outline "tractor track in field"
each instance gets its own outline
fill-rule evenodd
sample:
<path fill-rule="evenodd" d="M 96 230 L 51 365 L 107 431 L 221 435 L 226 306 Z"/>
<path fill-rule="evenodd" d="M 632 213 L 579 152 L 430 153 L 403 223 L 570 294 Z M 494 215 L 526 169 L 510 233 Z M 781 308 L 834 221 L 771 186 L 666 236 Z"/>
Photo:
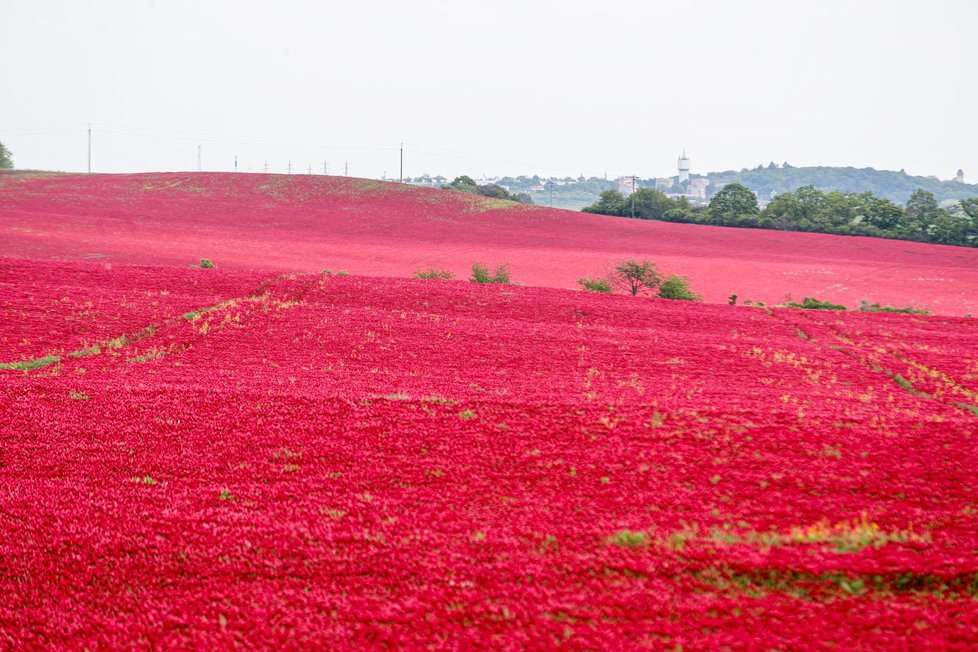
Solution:
<path fill-rule="evenodd" d="M 916 396 L 932 400 L 969 413 L 978 418 L 978 393 L 968 389 L 951 376 L 899 352 L 890 350 L 886 347 L 860 342 L 836 324 L 816 321 L 802 311 L 796 311 L 805 328 L 772 310 L 766 310 L 767 314 L 775 320 L 795 330 L 800 338 L 817 348 L 824 348 L 815 334 L 820 328 L 838 344 L 829 344 L 831 348 L 856 361 L 876 373 L 883 373 L 904 390 Z M 938 396 L 924 392 L 914 387 L 913 383 L 897 370 L 900 366 L 917 370 L 939 382 L 947 391 Z M 970 402 L 954 400 L 946 394 L 957 395 Z"/>

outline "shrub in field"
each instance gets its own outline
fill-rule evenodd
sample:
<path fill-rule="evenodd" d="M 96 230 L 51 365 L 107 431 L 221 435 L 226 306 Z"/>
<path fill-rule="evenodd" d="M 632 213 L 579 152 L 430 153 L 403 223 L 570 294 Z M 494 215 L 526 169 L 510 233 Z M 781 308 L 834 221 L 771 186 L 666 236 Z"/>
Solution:
<path fill-rule="evenodd" d="M 585 291 L 601 293 L 611 293 L 613 289 L 610 282 L 606 279 L 583 277 L 577 280 L 577 282 Z"/>
<path fill-rule="evenodd" d="M 781 307 L 796 308 L 810 310 L 833 310 L 844 311 L 848 310 L 843 304 L 835 304 L 829 301 L 822 301 L 812 297 L 805 297 L 801 303 L 791 301 L 787 301 L 778 305 Z"/>
<path fill-rule="evenodd" d="M 882 305 L 878 303 L 870 304 L 865 299 L 861 301 L 858 310 L 862 312 L 881 312 L 900 313 L 913 314 L 930 315 L 930 311 L 924 308 L 917 309 L 911 306 L 903 308 L 899 308 L 891 306 Z"/>
<path fill-rule="evenodd" d="M 202 259 L 200 263 L 200 267 L 203 268 L 207 269 L 214 268 L 215 266 L 211 260 L 204 258 L 206 259 Z"/>
<path fill-rule="evenodd" d="M 472 269 L 472 274 L 469 279 L 472 282 L 486 284 L 511 284 L 511 277 L 510 273 L 506 268 L 507 264 L 502 264 L 497 267 L 495 273 L 491 274 L 486 266 L 478 262 L 473 264 Z"/>
<path fill-rule="evenodd" d="M 676 300 L 695 301 L 702 301 L 702 296 L 694 293 L 690 290 L 689 285 L 688 278 L 684 276 L 671 275 L 660 284 L 658 295 L 661 298 Z"/>
<path fill-rule="evenodd" d="M 655 263 L 647 260 L 637 261 L 629 259 L 615 265 L 612 281 L 617 286 L 634 296 L 655 290 L 661 283 L 661 276 Z"/>
<path fill-rule="evenodd" d="M 430 268 L 426 270 L 418 270 L 413 273 L 413 277 L 419 279 L 434 279 L 449 280 L 455 276 L 451 271 L 440 269 Z"/>
<path fill-rule="evenodd" d="M 728 298 L 728 304 L 731 305 L 736 305 L 737 300 L 739 295 L 735 294 L 731 294 Z"/>

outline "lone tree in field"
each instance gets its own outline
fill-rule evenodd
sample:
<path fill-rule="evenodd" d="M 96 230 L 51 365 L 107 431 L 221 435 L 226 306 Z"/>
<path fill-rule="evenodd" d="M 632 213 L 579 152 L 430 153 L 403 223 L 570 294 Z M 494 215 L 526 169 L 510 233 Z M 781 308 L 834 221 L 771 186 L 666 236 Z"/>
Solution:
<path fill-rule="evenodd" d="M 11 152 L 10 152 L 2 142 L 0 142 L 0 169 L 12 169 L 14 166 Z"/>
<path fill-rule="evenodd" d="M 661 276 L 656 266 L 653 262 L 646 260 L 640 262 L 633 260 L 626 260 L 615 265 L 615 269 L 612 279 L 614 285 L 634 296 L 643 293 L 654 291 L 662 282 Z"/>

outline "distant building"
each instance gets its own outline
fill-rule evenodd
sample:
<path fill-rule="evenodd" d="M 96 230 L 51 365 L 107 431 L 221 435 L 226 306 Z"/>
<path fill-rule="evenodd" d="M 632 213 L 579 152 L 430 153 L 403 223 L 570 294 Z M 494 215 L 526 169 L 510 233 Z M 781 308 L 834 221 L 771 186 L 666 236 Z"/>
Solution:
<path fill-rule="evenodd" d="M 710 183 L 708 178 L 702 177 L 698 177 L 689 180 L 686 193 L 690 198 L 706 199 L 706 191 Z"/>
<path fill-rule="evenodd" d="M 690 178 L 689 171 L 691 166 L 690 161 L 686 154 L 685 149 L 678 160 L 678 182 L 681 183 L 688 181 Z"/>
<path fill-rule="evenodd" d="M 627 197 L 631 195 L 638 187 L 639 180 L 637 176 L 623 176 L 616 179 L 618 192 Z"/>
<path fill-rule="evenodd" d="M 660 178 L 655 178 L 655 184 L 657 189 L 670 189 L 674 184 L 676 180 L 672 177 L 664 177 Z"/>
<path fill-rule="evenodd" d="M 954 182 L 959 183 L 963 183 L 965 182 L 964 177 L 964 173 L 963 169 L 958 169 L 957 174 L 951 181 Z"/>

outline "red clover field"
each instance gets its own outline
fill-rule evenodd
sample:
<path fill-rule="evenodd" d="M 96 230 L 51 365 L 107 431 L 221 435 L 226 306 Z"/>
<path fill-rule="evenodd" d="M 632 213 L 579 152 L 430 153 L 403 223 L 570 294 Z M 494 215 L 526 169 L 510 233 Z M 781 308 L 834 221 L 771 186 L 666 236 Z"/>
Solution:
<path fill-rule="evenodd" d="M 974 649 L 978 640 L 978 335 L 978 254 L 975 250 L 891 241 L 644 222 L 506 204 L 460 195 L 360 180 L 262 175 L 5 175 L 0 180 L 0 649 L 426 648 L 715 649 Z M 668 273 L 686 274 L 706 304 L 570 290 L 625 257 L 653 259 Z M 933 316 L 725 305 L 728 294 L 777 304 L 788 291 L 856 306 L 860 300 L 929 308 Z M 470 284 L 466 271 L 477 261 L 508 265 L 519 286 Z M 452 270 L 456 281 L 406 278 L 428 266 Z"/>

